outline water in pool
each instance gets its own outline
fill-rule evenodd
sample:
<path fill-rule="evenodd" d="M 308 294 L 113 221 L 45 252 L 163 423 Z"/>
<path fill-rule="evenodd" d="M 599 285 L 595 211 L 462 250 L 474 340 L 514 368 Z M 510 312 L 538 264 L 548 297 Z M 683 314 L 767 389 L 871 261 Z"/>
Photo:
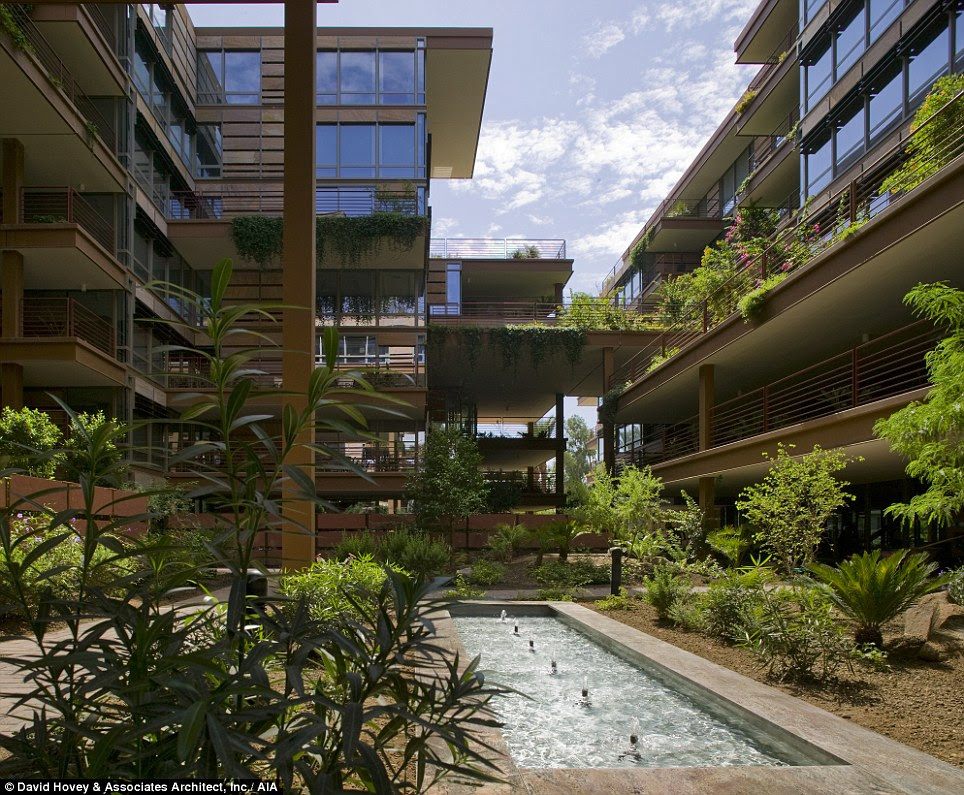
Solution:
<path fill-rule="evenodd" d="M 455 622 L 462 644 L 470 656 L 482 655 L 480 668 L 490 683 L 509 687 L 524 695 L 501 696 L 495 703 L 512 757 L 519 767 L 581 768 L 586 767 L 691 767 L 747 765 L 786 765 L 773 749 L 767 749 L 738 726 L 713 716 L 693 701 L 554 618 L 544 617 L 497 618 L 490 617 L 457 617 Z M 588 699 L 581 697 L 584 687 L 588 689 Z M 631 746 L 631 734 L 638 742 Z"/>

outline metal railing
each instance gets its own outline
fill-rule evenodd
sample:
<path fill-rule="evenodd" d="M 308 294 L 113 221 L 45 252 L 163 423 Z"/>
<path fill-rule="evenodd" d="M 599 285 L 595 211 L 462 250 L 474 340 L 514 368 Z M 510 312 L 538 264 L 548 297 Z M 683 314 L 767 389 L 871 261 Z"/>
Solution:
<path fill-rule="evenodd" d="M 455 304 L 430 304 L 428 308 L 429 314 L 429 322 L 435 324 L 463 324 L 485 326 L 497 326 L 517 324 L 540 323 L 550 325 L 555 324 L 559 318 L 559 305 L 554 303 L 534 302 L 463 302 Z"/>
<path fill-rule="evenodd" d="M 103 318 L 75 299 L 62 297 L 48 298 L 30 296 L 22 298 L 22 337 L 32 337 L 79 338 L 111 356 L 115 355 L 114 330 L 110 322 Z"/>
<path fill-rule="evenodd" d="M 483 478 L 490 484 L 520 485 L 523 496 L 540 495 L 556 495 L 556 476 L 554 472 L 524 471 L 492 471 L 482 471 Z"/>
<path fill-rule="evenodd" d="M 667 329 L 615 371 L 607 386 L 636 382 L 652 370 L 653 359 L 675 355 L 732 316 L 737 309 L 739 300 L 771 274 L 792 272 L 808 265 L 816 256 L 852 234 L 855 230 L 887 208 L 913 193 L 914 188 L 881 192 L 880 185 L 899 164 L 908 160 L 906 148 L 910 140 L 928 131 L 928 125 L 955 122 L 938 147 L 917 155 L 909 162 L 910 172 L 924 178 L 935 174 L 964 153 L 964 122 L 956 120 L 956 111 L 964 101 L 963 91 L 912 133 L 870 161 L 861 164 L 860 173 L 845 188 L 819 196 L 820 212 L 800 211 L 780 227 L 763 253 L 746 259 L 740 270 L 704 299 L 679 310 Z"/>
<path fill-rule="evenodd" d="M 82 91 L 69 70 L 35 24 L 22 4 L 8 4 L 7 8 L 29 43 L 31 53 L 46 71 L 51 82 L 56 88 L 60 89 L 75 106 L 88 123 L 88 135 L 98 135 L 112 152 L 116 150 L 116 135 L 113 124 L 104 117 L 86 94 Z"/>
<path fill-rule="evenodd" d="M 509 259 L 522 261 L 544 259 L 566 259 L 566 241 L 559 239 L 498 239 L 476 238 L 432 238 L 430 242 L 430 257 L 440 259 L 448 258 L 457 259 Z"/>
<path fill-rule="evenodd" d="M 113 25 L 104 12 L 97 3 L 85 3 L 80 6 L 93 23 L 103 37 L 108 46 L 112 52 L 116 52 L 117 40 Z"/>
<path fill-rule="evenodd" d="M 114 254 L 114 231 L 113 224 L 99 214 L 83 195 L 68 187 L 59 189 L 41 188 L 22 188 L 20 223 L 75 223 L 83 227 L 110 253 Z"/>
<path fill-rule="evenodd" d="M 794 110 L 776 126 L 770 134 L 762 136 L 757 136 L 754 140 L 754 147 L 752 156 L 750 160 L 749 169 L 751 178 L 759 172 L 779 151 L 783 151 L 784 145 L 789 144 L 792 148 L 793 142 L 788 138 L 789 132 L 793 130 L 799 119 L 798 111 Z"/>
<path fill-rule="evenodd" d="M 699 448 L 699 416 L 694 416 L 677 423 L 662 426 L 655 438 L 633 448 L 619 452 L 616 457 L 617 472 L 629 465 L 640 467 L 650 465 L 695 453 Z"/>
<path fill-rule="evenodd" d="M 409 472 L 415 470 L 417 465 L 417 452 L 414 446 L 367 440 L 345 440 L 331 441 L 319 440 L 318 444 L 353 463 L 364 471 L 372 473 L 385 472 Z M 330 457 L 319 454 L 316 465 L 316 471 L 327 472 L 350 471 L 345 465 Z"/>
<path fill-rule="evenodd" d="M 174 191 L 165 201 L 165 211 L 169 218 L 177 220 L 219 220 L 237 216 L 257 214 L 282 215 L 284 203 L 283 189 L 269 189 L 226 191 Z M 319 215 L 340 214 L 351 217 L 369 216 L 380 213 L 394 213 L 410 216 L 424 215 L 426 211 L 424 194 L 367 187 L 318 187 L 316 191 L 315 210 Z"/>

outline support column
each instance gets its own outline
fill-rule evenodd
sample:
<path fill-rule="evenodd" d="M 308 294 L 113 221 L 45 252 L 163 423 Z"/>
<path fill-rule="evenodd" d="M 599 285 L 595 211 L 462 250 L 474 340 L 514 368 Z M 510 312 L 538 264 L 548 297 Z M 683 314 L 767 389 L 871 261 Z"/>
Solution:
<path fill-rule="evenodd" d="M 315 322 L 316 271 L 315 250 L 315 140 L 316 1 L 285 0 L 284 139 L 284 209 L 283 303 L 293 309 L 284 309 L 282 335 L 282 375 L 285 391 L 293 392 L 283 399 L 299 413 L 307 408 L 307 392 L 317 349 Z M 289 481 L 283 489 L 282 562 L 285 567 L 297 569 L 310 565 L 314 561 L 316 532 L 314 506 L 311 501 L 299 497 L 299 489 Z M 300 468 L 312 482 L 315 475 L 314 452 L 306 447 L 314 443 L 314 422 L 298 435 L 289 463 Z"/>
<path fill-rule="evenodd" d="M 565 476 L 564 465 L 565 461 L 564 456 L 565 451 L 564 408 L 564 395 L 557 392 L 556 399 L 555 434 L 556 440 L 556 448 L 555 467 L 556 477 L 555 492 L 557 496 L 564 496 L 565 492 Z"/>
<path fill-rule="evenodd" d="M 2 323 L 0 334 L 5 339 L 20 337 L 22 333 L 22 303 L 24 291 L 24 266 L 22 254 L 18 251 L 4 251 L 0 260 L 0 288 L 2 292 Z M 15 409 L 23 408 L 23 366 L 15 362 L 4 362 L 0 367 L 2 371 L 2 388 L 0 394 L 2 405 Z M 5 190 L 4 197 L 5 205 L 7 195 Z"/>
<path fill-rule="evenodd" d="M 701 477 L 699 480 L 699 488 L 698 503 L 700 508 L 704 515 L 704 530 L 708 531 L 718 529 L 719 519 L 715 506 L 716 494 L 716 477 Z"/>
<path fill-rule="evenodd" d="M 714 365 L 702 365 L 699 369 L 699 451 L 707 450 L 712 446 L 713 426 L 713 416 L 715 400 Z"/>
<path fill-rule="evenodd" d="M 602 422 L 603 444 L 603 462 L 607 471 L 612 476 L 615 472 L 615 424 L 610 422 Z M 614 372 L 614 361 L 613 348 L 607 347 L 602 350 L 603 368 L 603 395 L 610 389 L 609 385 Z"/>
<path fill-rule="evenodd" d="M 20 210 L 22 190 L 24 186 L 24 150 L 22 142 L 13 138 L 4 138 L 2 142 L 2 154 L 3 160 L 2 183 L 3 194 L 2 211 L 3 222 L 11 224 L 20 222 Z"/>

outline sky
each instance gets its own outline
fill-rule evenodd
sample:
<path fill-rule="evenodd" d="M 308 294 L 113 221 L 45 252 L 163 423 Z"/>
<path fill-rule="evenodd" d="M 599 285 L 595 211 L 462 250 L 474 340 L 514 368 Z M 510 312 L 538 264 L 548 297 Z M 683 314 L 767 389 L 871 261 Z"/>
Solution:
<path fill-rule="evenodd" d="M 432 180 L 433 237 L 562 238 L 575 262 L 571 290 L 595 292 L 637 233 L 744 90 L 758 67 L 736 65 L 732 45 L 759 0 L 704 0 L 695 4 L 646 0 L 486 0 L 345 0 L 317 6 L 319 26 L 460 26 L 493 28 L 493 59 L 473 180 Z M 284 12 L 278 5 L 194 5 L 188 6 L 196 25 L 282 25 Z"/>
<path fill-rule="evenodd" d="M 705 0 L 695 3 L 644 0 L 391 0 L 345 0 L 318 6 L 318 26 L 492 27 L 493 54 L 474 177 L 470 180 L 432 180 L 433 237 L 564 238 L 575 269 L 567 289 L 596 294 L 608 273 L 745 89 L 758 67 L 736 65 L 733 44 L 759 0 Z M 189 5 L 195 25 L 283 25 L 283 10 L 277 5 Z M 566 415 L 577 413 L 593 424 L 596 410 L 576 407 L 575 399 L 566 399 Z"/>

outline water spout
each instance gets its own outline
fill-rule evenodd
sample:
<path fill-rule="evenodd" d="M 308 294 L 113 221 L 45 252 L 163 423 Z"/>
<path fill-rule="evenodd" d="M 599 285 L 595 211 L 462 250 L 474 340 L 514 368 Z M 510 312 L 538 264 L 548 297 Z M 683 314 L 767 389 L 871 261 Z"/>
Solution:
<path fill-rule="evenodd" d="M 502 623 L 506 623 L 507 619 L 507 612 L 504 608 L 501 612 L 500 620 Z"/>
<path fill-rule="evenodd" d="M 529 641 L 529 651 L 534 653 L 535 652 L 534 641 L 535 640 L 531 639 Z"/>
<path fill-rule="evenodd" d="M 515 636 L 519 636 L 519 627 L 517 622 L 514 626 L 514 631 L 513 633 Z"/>

